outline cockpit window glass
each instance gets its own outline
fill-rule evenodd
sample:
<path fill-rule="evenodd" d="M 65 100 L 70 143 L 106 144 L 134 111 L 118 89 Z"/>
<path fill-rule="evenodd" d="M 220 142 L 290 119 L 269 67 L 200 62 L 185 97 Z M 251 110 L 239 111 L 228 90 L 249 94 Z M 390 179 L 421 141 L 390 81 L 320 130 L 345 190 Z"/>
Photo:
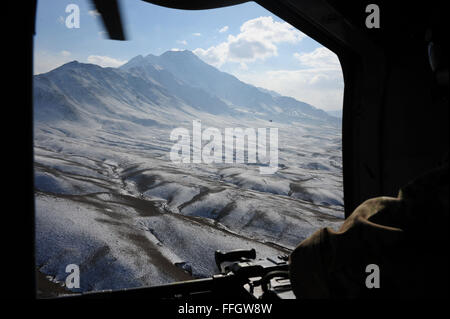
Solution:
<path fill-rule="evenodd" d="M 259 257 L 289 253 L 297 244 L 322 227 L 338 228 L 344 219 L 342 174 L 341 129 L 343 82 L 341 66 L 335 54 L 297 29 L 255 3 L 210 10 L 190 11 L 170 9 L 139 1 L 121 1 L 120 6 L 128 41 L 111 41 L 103 27 L 100 14 L 86 1 L 39 0 L 37 9 L 33 86 L 36 268 L 38 297 L 55 297 L 67 293 L 149 286 L 212 276 L 218 272 L 214 259 L 214 250 L 255 249 Z"/>

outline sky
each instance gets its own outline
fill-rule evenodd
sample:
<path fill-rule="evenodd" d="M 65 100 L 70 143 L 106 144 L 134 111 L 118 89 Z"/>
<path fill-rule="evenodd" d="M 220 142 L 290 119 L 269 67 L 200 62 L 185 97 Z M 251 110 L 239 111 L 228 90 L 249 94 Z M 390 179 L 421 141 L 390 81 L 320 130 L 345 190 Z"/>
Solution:
<path fill-rule="evenodd" d="M 252 2 L 224 8 L 196 11 L 171 9 L 154 5 L 138 0 L 123 0 L 119 2 L 128 41 L 108 40 L 99 15 L 88 0 L 38 0 L 36 23 L 36 34 L 34 40 L 34 73 L 38 74 L 47 72 L 61 65 L 74 60 L 84 63 L 91 63 L 106 67 L 118 67 L 137 55 L 159 55 L 169 50 L 190 50 L 205 62 L 214 66 L 220 70 L 234 75 L 242 81 L 256 86 L 275 91 L 283 95 L 290 96 L 327 111 L 342 110 L 343 90 L 344 86 L 341 68 L 338 58 L 334 53 L 257 4 Z M 65 21 L 71 12 L 66 12 L 66 7 L 71 4 L 77 4 L 80 10 L 79 28 L 68 28 Z"/>

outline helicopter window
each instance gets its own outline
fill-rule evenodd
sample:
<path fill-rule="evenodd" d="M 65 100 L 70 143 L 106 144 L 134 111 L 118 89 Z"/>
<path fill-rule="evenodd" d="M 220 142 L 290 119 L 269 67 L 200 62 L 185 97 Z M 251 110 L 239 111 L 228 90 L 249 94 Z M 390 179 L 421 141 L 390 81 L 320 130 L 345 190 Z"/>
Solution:
<path fill-rule="evenodd" d="M 33 83 L 36 267 L 38 296 L 57 296 L 64 293 L 149 286 L 210 276 L 217 272 L 214 257 L 214 250 L 255 249 L 260 256 L 287 253 L 301 241 L 321 227 L 338 228 L 344 219 L 342 176 L 341 129 L 343 82 L 341 66 L 335 54 L 265 9 L 254 3 L 210 10 L 194 11 L 174 10 L 139 1 L 120 2 L 128 42 L 109 40 L 102 26 L 100 14 L 86 1 L 62 1 L 40 0 L 37 7 Z"/>

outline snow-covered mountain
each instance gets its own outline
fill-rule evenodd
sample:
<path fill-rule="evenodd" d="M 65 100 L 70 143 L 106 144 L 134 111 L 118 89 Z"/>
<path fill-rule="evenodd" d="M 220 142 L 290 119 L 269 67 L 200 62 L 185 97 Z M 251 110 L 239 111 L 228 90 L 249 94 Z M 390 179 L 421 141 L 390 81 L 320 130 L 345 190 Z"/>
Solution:
<path fill-rule="evenodd" d="M 205 63 L 194 54 L 187 51 L 168 51 L 159 56 L 149 55 L 145 57 L 137 56 L 119 68 L 104 68 L 91 64 L 84 64 L 73 61 L 47 73 L 35 76 L 35 116 L 38 121 L 46 121 L 59 119 L 84 120 L 107 116 L 107 117 L 141 123 L 146 121 L 150 124 L 161 124 L 174 123 L 174 117 L 185 122 L 187 114 L 194 118 L 199 115 L 191 109 L 211 114 L 225 115 L 237 118 L 245 117 L 249 119 L 253 118 L 284 122 L 298 122 L 316 124 L 326 123 L 339 125 L 339 120 L 323 111 L 303 102 L 298 101 L 293 98 L 273 94 L 242 82 L 232 75 L 220 71 L 212 66 Z M 51 120 L 48 114 L 51 108 Z"/>
<path fill-rule="evenodd" d="M 65 267 L 69 264 L 79 264 L 81 273 L 81 291 L 154 285 L 212 275 L 217 272 L 213 251 L 255 248 L 259 258 L 287 253 L 301 241 L 321 227 L 339 227 L 343 220 L 343 207 L 340 124 L 338 119 L 308 104 L 248 84 L 203 62 L 189 51 L 177 52 L 168 51 L 160 56 L 138 56 L 119 68 L 107 68 L 73 61 L 49 72 L 34 76 L 34 150 L 36 217 L 36 266 L 41 280 L 63 283 L 66 276 Z M 278 131 L 279 159 L 277 173 L 270 175 L 260 175 L 257 165 L 243 163 L 179 164 L 170 161 L 169 154 L 174 141 L 170 140 L 170 132 L 175 127 L 192 128 L 192 120 L 201 120 L 202 127 L 231 128 L 239 127 L 258 128 L 276 127 Z M 39 289 L 50 285 L 37 283 Z"/>

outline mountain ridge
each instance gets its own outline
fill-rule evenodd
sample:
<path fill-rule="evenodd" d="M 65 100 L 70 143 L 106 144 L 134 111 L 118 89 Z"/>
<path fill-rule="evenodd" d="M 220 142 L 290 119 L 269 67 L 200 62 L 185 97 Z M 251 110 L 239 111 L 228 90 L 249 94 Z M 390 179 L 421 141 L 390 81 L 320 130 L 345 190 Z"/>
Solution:
<path fill-rule="evenodd" d="M 113 114 L 128 118 L 127 111 L 141 107 L 142 112 L 153 110 L 147 115 L 158 114 L 158 108 L 162 111 L 176 109 L 182 113 L 196 113 L 187 109 L 193 109 L 201 113 L 237 117 L 243 116 L 283 122 L 293 122 L 298 121 L 315 124 L 322 123 L 340 125 L 340 120 L 322 110 L 304 102 L 264 89 L 259 88 L 241 81 L 233 75 L 223 72 L 204 62 L 188 49 L 184 51 L 167 51 L 158 56 L 152 54 L 136 56 L 118 68 L 102 67 L 95 64 L 83 63 L 74 60 L 46 73 L 34 76 L 38 113 L 40 105 L 47 103 L 41 99 L 50 94 L 65 96 L 57 105 L 56 110 L 63 110 L 64 106 L 73 114 L 80 113 L 82 108 L 89 109 L 91 113 L 99 112 L 104 116 Z M 46 120 L 42 113 L 37 119 Z M 94 107 L 101 107 L 97 112 Z"/>

